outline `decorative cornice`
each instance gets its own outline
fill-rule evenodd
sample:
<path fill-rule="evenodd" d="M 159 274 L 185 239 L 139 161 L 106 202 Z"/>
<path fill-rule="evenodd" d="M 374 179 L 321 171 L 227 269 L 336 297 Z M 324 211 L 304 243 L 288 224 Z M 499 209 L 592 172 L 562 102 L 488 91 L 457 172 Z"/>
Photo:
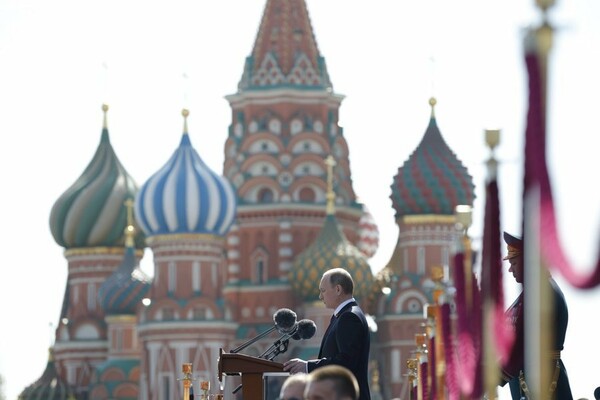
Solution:
<path fill-rule="evenodd" d="M 408 225 L 412 224 L 435 223 L 453 224 L 456 223 L 456 217 L 453 215 L 444 215 L 426 214 L 421 215 L 408 215 L 402 216 L 398 221 L 402 223 Z"/>
<path fill-rule="evenodd" d="M 240 108 L 250 104 L 257 105 L 273 105 L 288 102 L 300 104 L 315 104 L 315 100 L 327 100 L 319 104 L 325 104 L 331 107 L 338 107 L 346 96 L 321 89 L 306 89 L 302 90 L 286 88 L 281 89 L 273 89 L 261 91 L 246 91 L 225 96 L 225 98 L 230 104 L 233 109 Z"/>
<path fill-rule="evenodd" d="M 217 235 L 209 234 L 166 234 L 162 235 L 150 236 L 146 238 L 147 245 L 155 245 L 161 243 L 169 243 L 179 241 L 197 241 L 201 242 L 212 241 L 223 241 L 224 243 L 224 238 Z"/>
<path fill-rule="evenodd" d="M 66 257 L 86 255 L 124 255 L 125 251 L 125 247 L 90 247 L 88 248 L 72 248 L 64 250 L 64 256 Z M 141 257 L 144 253 L 144 249 L 136 249 L 135 252 L 136 257 Z"/>

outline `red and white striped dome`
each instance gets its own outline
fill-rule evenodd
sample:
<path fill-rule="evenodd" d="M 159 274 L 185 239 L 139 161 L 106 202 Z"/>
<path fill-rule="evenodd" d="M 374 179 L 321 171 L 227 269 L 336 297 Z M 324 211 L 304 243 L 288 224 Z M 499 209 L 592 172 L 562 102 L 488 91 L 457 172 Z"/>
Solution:
<path fill-rule="evenodd" d="M 373 217 L 365 205 L 363 208 L 363 214 L 359 221 L 359 240 L 357 246 L 362 253 L 368 258 L 370 258 L 377 252 L 379 245 L 379 230 Z"/>

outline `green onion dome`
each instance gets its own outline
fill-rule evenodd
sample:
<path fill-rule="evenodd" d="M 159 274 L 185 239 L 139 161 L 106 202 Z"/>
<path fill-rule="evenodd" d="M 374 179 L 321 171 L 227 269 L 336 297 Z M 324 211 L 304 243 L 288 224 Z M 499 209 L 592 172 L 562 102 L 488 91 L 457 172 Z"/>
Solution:
<path fill-rule="evenodd" d="M 124 204 L 126 200 L 134 198 L 139 188 L 118 159 L 110 142 L 108 130 L 106 126 L 106 112 L 109 106 L 103 105 L 104 124 L 99 145 L 91 161 L 82 174 L 59 198 L 52 207 L 49 221 L 51 232 L 56 242 L 65 249 L 87 247 L 122 247 L 124 243 L 124 232 L 127 222 L 127 212 Z M 136 247 L 142 249 L 144 245 L 144 236 L 138 228 L 139 234 L 135 237 Z"/>

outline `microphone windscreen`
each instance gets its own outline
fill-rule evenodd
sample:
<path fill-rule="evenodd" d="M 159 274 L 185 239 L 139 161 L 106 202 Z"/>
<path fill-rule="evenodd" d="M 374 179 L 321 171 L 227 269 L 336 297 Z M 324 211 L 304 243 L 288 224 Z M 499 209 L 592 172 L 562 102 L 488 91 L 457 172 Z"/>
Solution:
<path fill-rule="evenodd" d="M 286 308 L 282 308 L 277 311 L 273 316 L 273 320 L 279 332 L 286 333 L 290 331 L 295 328 L 297 317 L 296 313 L 291 310 Z"/>
<path fill-rule="evenodd" d="M 316 324 L 311 320 L 307 319 L 303 319 L 298 322 L 296 331 L 292 337 L 295 340 L 308 339 L 312 338 L 315 334 L 317 329 Z"/>

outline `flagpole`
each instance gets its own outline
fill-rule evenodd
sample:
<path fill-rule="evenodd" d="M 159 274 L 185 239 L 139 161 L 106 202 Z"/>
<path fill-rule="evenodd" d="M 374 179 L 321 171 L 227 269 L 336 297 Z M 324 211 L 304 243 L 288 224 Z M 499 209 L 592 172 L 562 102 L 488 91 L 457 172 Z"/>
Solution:
<path fill-rule="evenodd" d="M 550 357 L 552 330 L 551 323 L 553 310 L 547 272 L 542 261 L 540 243 L 541 232 L 540 223 L 540 183 L 531 177 L 535 174 L 532 163 L 527 159 L 537 152 L 545 152 L 545 149 L 531 149 L 533 138 L 545 138 L 546 133 L 548 64 L 548 58 L 552 46 L 553 30 L 547 19 L 547 10 L 554 5 L 554 0 L 535 0 L 542 13 L 542 23 L 536 28 L 529 31 L 525 39 L 526 60 L 529 74 L 529 106 L 526 136 L 524 193 L 523 204 L 524 266 L 524 291 L 525 325 L 524 329 L 525 361 L 525 369 L 526 375 L 521 383 L 524 388 L 528 390 L 531 399 L 547 398 L 551 380 Z"/>
<path fill-rule="evenodd" d="M 490 150 L 490 157 L 487 162 L 486 203 L 485 210 L 484 244 L 482 266 L 483 323 L 484 388 L 487 400 L 497 400 L 497 386 L 500 379 L 498 356 L 496 349 L 495 330 L 495 325 L 497 304 L 493 286 L 503 283 L 493 279 L 499 275 L 495 269 L 501 266 L 495 250 L 499 250 L 499 241 L 495 240 L 499 234 L 499 226 L 498 215 L 493 215 L 493 211 L 497 205 L 498 199 L 492 196 L 490 185 L 496 185 L 497 179 L 497 162 L 494 151 L 500 140 L 500 130 L 487 129 L 485 133 L 485 141 Z"/>

